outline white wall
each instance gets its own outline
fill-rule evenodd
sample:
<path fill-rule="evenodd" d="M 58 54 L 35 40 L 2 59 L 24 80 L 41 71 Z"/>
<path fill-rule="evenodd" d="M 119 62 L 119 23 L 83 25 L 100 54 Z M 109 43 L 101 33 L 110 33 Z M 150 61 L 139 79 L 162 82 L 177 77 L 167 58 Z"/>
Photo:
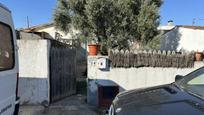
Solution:
<path fill-rule="evenodd" d="M 204 51 L 204 46 L 203 48 L 204 40 L 204 30 L 195 29 L 191 29 L 182 27 L 176 27 L 176 28 L 172 30 L 163 36 L 163 38 L 161 42 L 161 49 L 164 50 L 174 50 L 181 51 L 179 50 L 194 51 Z"/>
<path fill-rule="evenodd" d="M 17 41 L 19 49 L 18 51 L 19 53 L 19 77 L 20 75 L 19 84 L 19 91 L 20 99 L 21 103 L 30 104 L 36 104 L 41 103 L 44 101 L 50 102 L 49 101 L 49 57 L 50 41 L 46 40 L 38 40 L 22 39 Z"/>
<path fill-rule="evenodd" d="M 91 57 L 89 55 L 88 62 L 88 78 L 91 79 L 98 79 L 100 83 L 100 80 L 108 80 L 112 81 L 120 86 L 125 90 L 129 90 L 137 88 L 147 87 L 165 84 L 168 84 L 174 82 L 175 78 L 175 77 L 177 74 L 184 75 L 200 67 L 204 66 L 204 63 L 202 62 L 196 62 L 194 66 L 194 68 L 182 68 L 184 69 L 176 68 L 168 68 L 150 67 L 130 68 L 110 68 L 110 70 L 102 70 L 98 69 L 98 67 L 91 62 L 95 62 L 97 59 L 97 57 Z"/>
<path fill-rule="evenodd" d="M 181 32 L 181 38 L 179 42 L 179 45 L 177 49 L 184 49 L 190 51 L 192 50 L 197 51 L 197 50 L 200 51 L 204 51 L 204 30 L 196 30 L 184 28 L 180 28 L 179 31 L 180 34 Z"/>
<path fill-rule="evenodd" d="M 98 69 L 96 62 L 99 57 L 100 56 L 89 56 L 88 59 L 88 92 L 87 96 L 88 100 L 88 103 L 95 105 L 97 105 L 98 98 L 97 93 L 97 88 L 98 84 L 106 86 L 109 85 L 113 86 L 117 85 L 120 87 L 120 91 L 142 88 L 160 85 L 167 84 L 171 83 L 175 81 L 175 76 L 179 74 L 180 75 L 185 75 L 194 70 L 203 66 L 204 66 L 204 62 L 196 62 L 194 66 L 194 68 L 186 68 L 182 69 L 176 68 L 163 68 L 155 67 L 157 68 L 151 67 L 129 68 L 111 68 L 103 70 Z"/>

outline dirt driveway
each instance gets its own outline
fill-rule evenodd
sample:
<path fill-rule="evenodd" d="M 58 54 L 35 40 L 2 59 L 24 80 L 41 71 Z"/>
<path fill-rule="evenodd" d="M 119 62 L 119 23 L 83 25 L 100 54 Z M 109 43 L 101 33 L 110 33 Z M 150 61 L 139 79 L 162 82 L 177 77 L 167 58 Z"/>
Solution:
<path fill-rule="evenodd" d="M 19 111 L 19 115 L 103 115 L 98 109 L 90 106 L 85 103 L 85 97 L 79 95 L 77 96 L 73 96 L 65 99 L 53 104 L 48 107 L 47 108 L 39 105 L 38 106 L 34 105 L 27 105 L 21 106 Z"/>

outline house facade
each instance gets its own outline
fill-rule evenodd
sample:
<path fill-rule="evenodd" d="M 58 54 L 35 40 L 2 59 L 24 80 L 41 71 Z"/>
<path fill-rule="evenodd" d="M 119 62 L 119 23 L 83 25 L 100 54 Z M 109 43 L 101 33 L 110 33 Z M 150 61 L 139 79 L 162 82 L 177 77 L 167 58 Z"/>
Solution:
<path fill-rule="evenodd" d="M 159 30 L 164 32 L 164 33 L 161 40 L 161 50 L 182 51 L 188 51 L 186 52 L 196 51 L 203 52 L 204 50 L 203 43 L 204 45 L 204 26 L 175 26 L 167 27 L 169 26 L 158 27 Z"/>
<path fill-rule="evenodd" d="M 63 32 L 58 29 L 56 29 L 54 23 L 49 23 L 45 24 L 33 26 L 29 28 L 22 29 L 19 31 L 28 32 L 26 33 L 39 32 L 44 32 L 48 34 L 44 36 L 47 38 L 57 39 L 57 37 L 60 37 L 62 39 L 73 39 L 71 35 L 74 34 L 78 33 L 80 32 L 74 29 L 70 29 L 70 32 L 68 33 Z"/>

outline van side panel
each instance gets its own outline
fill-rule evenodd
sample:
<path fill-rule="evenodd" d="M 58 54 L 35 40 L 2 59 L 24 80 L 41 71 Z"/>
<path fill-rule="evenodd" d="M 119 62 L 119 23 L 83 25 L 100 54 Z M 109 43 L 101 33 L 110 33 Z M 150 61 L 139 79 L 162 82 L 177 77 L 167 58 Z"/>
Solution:
<path fill-rule="evenodd" d="M 17 81 L 18 65 L 17 51 L 16 38 L 15 32 L 12 19 L 11 14 L 8 10 L 6 10 L 0 6 L 0 22 L 5 24 L 9 25 L 12 30 L 13 40 L 15 52 L 15 64 L 13 69 L 8 70 L 4 71 L 0 71 L 0 105 L 0 115 L 12 115 L 14 111 L 16 98 L 16 85 Z"/>

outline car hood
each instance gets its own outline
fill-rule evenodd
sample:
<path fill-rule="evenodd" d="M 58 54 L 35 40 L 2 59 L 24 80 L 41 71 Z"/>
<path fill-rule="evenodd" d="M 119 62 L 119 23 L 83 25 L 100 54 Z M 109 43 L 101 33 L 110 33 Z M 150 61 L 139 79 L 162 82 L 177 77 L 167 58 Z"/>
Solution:
<path fill-rule="evenodd" d="M 199 103 L 204 101 L 200 99 L 185 92 L 180 90 L 173 85 L 165 85 L 163 86 L 156 87 L 145 89 L 132 91 L 123 93 L 118 95 L 114 101 L 113 104 L 114 102 L 115 109 L 118 115 L 131 115 L 135 114 L 142 115 L 180 115 L 184 114 L 185 115 L 199 115 L 204 114 L 204 108 L 203 103 Z"/>

